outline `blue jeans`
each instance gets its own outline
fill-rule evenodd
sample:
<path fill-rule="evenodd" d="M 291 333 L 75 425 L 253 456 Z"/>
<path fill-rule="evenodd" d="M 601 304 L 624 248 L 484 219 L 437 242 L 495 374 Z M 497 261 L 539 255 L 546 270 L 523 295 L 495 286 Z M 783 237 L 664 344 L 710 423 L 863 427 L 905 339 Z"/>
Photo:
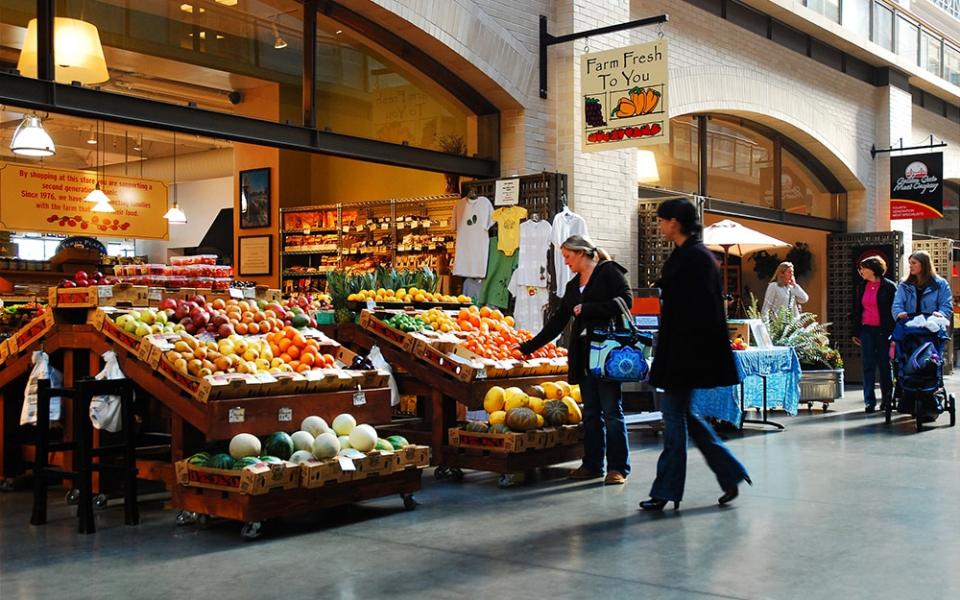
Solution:
<path fill-rule="evenodd" d="M 875 373 L 879 370 L 882 403 L 891 402 L 893 388 L 891 366 L 889 356 L 889 341 L 883 335 L 880 327 L 870 326 L 862 326 L 860 336 L 863 367 L 863 380 L 864 402 L 866 406 L 876 406 L 875 383 Z"/>
<path fill-rule="evenodd" d="M 629 449 L 619 382 L 602 381 L 589 374 L 579 383 L 583 402 L 584 453 L 583 466 L 593 472 L 603 472 L 605 456 L 608 471 L 617 471 L 626 476 L 630 473 Z"/>
<path fill-rule="evenodd" d="M 722 442 L 710 426 L 702 417 L 690 412 L 692 390 L 669 390 L 662 396 L 661 407 L 665 428 L 663 433 L 664 447 L 657 464 L 657 475 L 651 489 L 650 496 L 657 499 L 672 501 L 682 500 L 684 490 L 687 456 L 687 431 L 703 455 L 708 465 L 716 476 L 722 490 L 732 489 L 748 475 L 746 469 Z"/>

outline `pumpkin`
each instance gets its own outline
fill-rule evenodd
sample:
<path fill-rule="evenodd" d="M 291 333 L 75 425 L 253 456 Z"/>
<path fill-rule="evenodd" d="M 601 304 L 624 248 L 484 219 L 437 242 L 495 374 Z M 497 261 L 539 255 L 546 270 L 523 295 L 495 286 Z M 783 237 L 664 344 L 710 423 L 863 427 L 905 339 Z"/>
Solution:
<path fill-rule="evenodd" d="M 490 413 L 489 418 L 489 423 L 493 426 L 505 423 L 506 412 L 502 410 L 498 410 Z"/>
<path fill-rule="evenodd" d="M 520 395 L 515 395 L 509 398 L 505 403 L 504 410 L 508 412 L 513 409 L 518 408 L 524 407 L 528 407 L 529 399 L 522 391 Z"/>
<path fill-rule="evenodd" d="M 553 426 L 560 426 L 566 424 L 568 419 L 569 410 L 564 402 L 557 400 L 553 400 L 545 403 L 544 412 L 543 414 L 546 422 Z"/>
<path fill-rule="evenodd" d="M 522 407 L 507 411 L 505 423 L 511 430 L 518 431 L 525 431 L 537 428 L 537 422 L 536 415 L 530 408 Z"/>
<path fill-rule="evenodd" d="M 545 419 L 544 418 L 541 414 L 536 414 L 536 416 L 537 428 L 541 428 L 543 427 L 545 423 Z"/>
<path fill-rule="evenodd" d="M 532 397 L 529 398 L 527 407 L 534 411 L 536 414 L 541 415 L 543 414 L 545 400 L 538 398 Z"/>
<path fill-rule="evenodd" d="M 502 423 L 500 424 L 494 425 L 489 428 L 488 433 L 493 434 L 506 434 L 511 433 L 511 429 Z"/>
<path fill-rule="evenodd" d="M 568 408 L 568 415 L 567 424 L 579 424 L 582 420 L 582 413 L 579 407 L 572 397 L 568 396 L 564 396 L 561 401 Z"/>
<path fill-rule="evenodd" d="M 532 385 L 524 388 L 524 392 L 529 396 L 535 398 L 546 399 L 546 394 L 543 387 L 539 385 Z"/>
<path fill-rule="evenodd" d="M 504 388 L 497 386 L 493 386 L 485 393 L 483 404 L 484 410 L 490 413 L 503 410 L 505 402 L 505 397 Z"/>
<path fill-rule="evenodd" d="M 480 421 L 468 421 L 466 425 L 463 428 L 465 431 L 479 433 L 485 433 L 489 430 L 487 424 Z"/>

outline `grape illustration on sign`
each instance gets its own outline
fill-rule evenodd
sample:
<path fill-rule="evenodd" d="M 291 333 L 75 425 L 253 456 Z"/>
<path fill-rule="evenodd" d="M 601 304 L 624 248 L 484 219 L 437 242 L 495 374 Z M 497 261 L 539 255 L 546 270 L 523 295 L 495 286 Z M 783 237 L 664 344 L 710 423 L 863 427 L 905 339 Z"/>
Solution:
<path fill-rule="evenodd" d="M 583 54 L 581 58 L 581 80 L 583 115 L 582 122 L 582 150 L 594 151 L 654 145 L 669 142 L 669 123 L 667 107 L 667 41 L 661 38 L 654 42 L 601 52 Z"/>

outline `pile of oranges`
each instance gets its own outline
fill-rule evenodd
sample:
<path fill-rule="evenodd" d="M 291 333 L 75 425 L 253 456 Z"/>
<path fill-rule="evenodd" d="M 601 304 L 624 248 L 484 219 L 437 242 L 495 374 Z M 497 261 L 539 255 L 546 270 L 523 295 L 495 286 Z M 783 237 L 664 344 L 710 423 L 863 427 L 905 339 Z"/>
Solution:
<path fill-rule="evenodd" d="M 265 340 L 269 345 L 273 356 L 281 360 L 296 372 L 300 373 L 315 368 L 334 368 L 335 360 L 331 354 L 321 353 L 317 339 L 307 338 L 293 327 L 288 326 L 279 331 L 270 333 L 265 336 Z"/>
<path fill-rule="evenodd" d="M 482 334 L 486 334 L 492 331 L 500 331 L 506 329 L 512 329 L 515 324 L 513 317 L 507 316 L 505 317 L 499 309 L 491 309 L 488 307 L 479 308 L 475 305 L 468 308 L 462 308 L 457 317 L 457 322 L 460 331 L 469 332 L 477 331 Z"/>
<path fill-rule="evenodd" d="M 514 359 L 519 360 L 524 357 L 516 346 L 533 338 L 533 334 L 526 330 L 514 328 L 515 322 L 512 317 L 503 315 L 500 310 L 487 307 L 480 308 L 472 306 L 460 310 L 456 320 L 460 330 L 472 334 L 463 344 L 465 348 L 485 358 L 496 360 Z M 567 355 L 566 350 L 558 347 L 553 343 L 549 343 L 528 357 L 541 358 L 554 358 Z"/>

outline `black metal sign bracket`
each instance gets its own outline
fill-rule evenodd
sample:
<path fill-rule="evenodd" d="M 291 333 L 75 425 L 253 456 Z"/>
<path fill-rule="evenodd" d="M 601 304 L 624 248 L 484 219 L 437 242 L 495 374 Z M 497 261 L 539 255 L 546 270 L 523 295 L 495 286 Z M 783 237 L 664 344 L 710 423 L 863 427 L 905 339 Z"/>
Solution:
<path fill-rule="evenodd" d="M 661 24 L 669 21 L 669 15 L 665 14 L 620 24 L 607 26 L 581 32 L 558 36 L 551 35 L 547 31 L 547 17 L 540 14 L 540 41 L 539 50 L 540 98 L 547 98 L 547 69 L 548 63 L 547 50 L 549 46 L 598 35 L 620 31 L 656 24 Z"/>
<path fill-rule="evenodd" d="M 877 154 L 903 151 L 918 150 L 924 150 L 944 147 L 948 146 L 944 141 L 934 145 L 934 137 L 931 133 L 929 144 L 906 147 L 903 146 L 903 138 L 899 138 L 899 146 L 897 147 L 892 146 L 887 148 L 877 148 L 873 144 L 870 151 L 872 160 L 873 158 L 874 160 Z"/>

